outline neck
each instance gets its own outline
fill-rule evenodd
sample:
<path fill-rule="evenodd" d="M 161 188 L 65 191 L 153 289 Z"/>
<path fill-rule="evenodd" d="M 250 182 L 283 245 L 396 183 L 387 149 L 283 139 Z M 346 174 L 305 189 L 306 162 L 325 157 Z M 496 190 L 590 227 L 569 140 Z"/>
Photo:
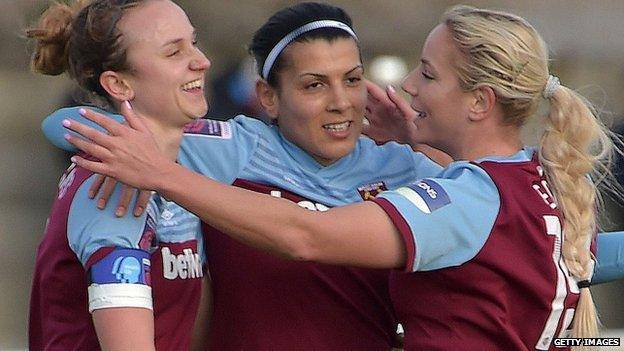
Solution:
<path fill-rule="evenodd" d="M 488 156 L 510 156 L 516 154 L 523 146 L 520 135 L 520 128 L 513 126 L 498 126 L 495 128 L 478 130 L 476 133 L 466 133 L 462 141 L 451 150 L 449 154 L 455 160 L 476 160 Z"/>
<path fill-rule="evenodd" d="M 159 148 L 170 160 L 176 160 L 183 133 L 183 129 L 179 126 L 167 125 L 158 120 L 147 118 L 146 117 L 145 122 L 152 133 Z"/>

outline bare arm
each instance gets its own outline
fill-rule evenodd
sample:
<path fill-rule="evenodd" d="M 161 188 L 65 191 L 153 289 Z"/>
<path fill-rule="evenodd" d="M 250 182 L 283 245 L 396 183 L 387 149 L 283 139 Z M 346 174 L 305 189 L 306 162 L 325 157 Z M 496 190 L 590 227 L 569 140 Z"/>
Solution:
<path fill-rule="evenodd" d="M 209 340 L 209 331 L 210 321 L 212 314 L 212 304 L 211 281 L 210 275 L 206 274 L 202 279 L 201 296 L 191 341 L 190 351 L 206 351 Z"/>
<path fill-rule="evenodd" d="M 106 351 L 143 350 L 155 350 L 154 341 L 154 323 L 153 312 L 145 308 L 119 307 L 121 308 L 107 308 L 94 310 L 92 316 L 94 324 L 102 350 Z"/>
<path fill-rule="evenodd" d="M 166 159 L 159 151 L 148 129 L 126 105 L 122 110 L 128 119 L 128 126 L 122 125 L 92 111 L 85 111 L 85 116 L 107 129 L 110 136 L 75 122 L 65 125 L 94 142 L 68 136 L 68 140 L 82 150 L 98 158 L 101 162 L 90 161 L 76 156 L 72 158 L 79 165 L 98 173 L 114 177 L 125 183 L 136 187 L 153 190 L 193 212 L 207 222 L 235 239 L 269 252 L 294 259 L 315 261 L 325 263 L 383 268 L 402 267 L 406 259 L 404 245 L 398 231 L 388 216 L 378 205 L 370 202 L 335 208 L 325 212 L 315 212 L 304 209 L 289 201 L 221 184 L 186 169 Z"/>

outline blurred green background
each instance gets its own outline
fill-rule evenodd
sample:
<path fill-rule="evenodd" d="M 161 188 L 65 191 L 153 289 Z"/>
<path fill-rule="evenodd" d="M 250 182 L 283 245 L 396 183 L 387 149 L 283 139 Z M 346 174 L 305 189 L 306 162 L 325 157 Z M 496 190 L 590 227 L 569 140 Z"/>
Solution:
<path fill-rule="evenodd" d="M 72 86 L 66 76 L 54 77 L 35 75 L 29 71 L 30 46 L 23 38 L 23 29 L 34 22 L 50 2 L 43 0 L 0 0 L 0 167 L 0 350 L 27 348 L 27 318 L 32 268 L 36 247 L 41 237 L 58 179 L 68 163 L 67 155 L 49 145 L 40 132 L 40 124 L 44 116 L 66 103 L 71 96 Z M 599 108 L 606 123 L 621 131 L 624 113 L 624 47 L 624 1 L 615 0 L 485 1 L 461 1 L 465 4 L 509 10 L 525 17 L 540 31 L 551 48 L 552 69 L 566 86 L 579 90 Z M 296 2 L 283 0 L 176 0 L 186 10 L 198 31 L 200 44 L 213 64 L 208 76 L 216 81 L 216 88 L 209 92 L 214 108 L 208 116 L 224 118 L 236 111 L 253 111 L 255 107 L 247 86 L 232 77 L 244 76 L 250 82 L 248 70 L 240 70 L 240 64 L 247 57 L 246 46 L 254 31 L 275 11 Z M 396 82 L 405 65 L 412 67 L 419 57 L 419 51 L 429 30 L 433 28 L 444 9 L 459 1 L 385 0 L 339 0 L 330 2 L 343 7 L 351 14 L 361 42 L 369 76 L 380 83 Z M 624 329 L 624 281 L 593 288 L 602 321 L 609 329 Z M 608 200 L 608 210 L 602 213 L 604 228 L 608 230 L 624 230 L 624 208 Z M 379 55 L 394 55 L 390 59 Z"/>

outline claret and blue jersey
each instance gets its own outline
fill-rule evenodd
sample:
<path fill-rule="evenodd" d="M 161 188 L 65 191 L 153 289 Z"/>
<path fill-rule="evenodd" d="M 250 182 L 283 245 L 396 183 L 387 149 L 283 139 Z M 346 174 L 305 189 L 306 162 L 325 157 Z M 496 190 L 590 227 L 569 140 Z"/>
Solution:
<path fill-rule="evenodd" d="M 377 146 L 370 140 L 360 137 L 352 154 L 325 168 L 304 151 L 284 138 L 277 127 L 241 115 L 228 121 L 198 120 L 187 127 L 178 157 L 178 163 L 218 181 L 294 201 L 306 209 L 323 211 L 331 207 L 375 198 L 382 191 L 394 188 L 377 199 L 401 228 L 410 255 L 407 270 L 431 271 L 471 261 L 489 242 L 488 238 L 501 206 L 495 182 L 486 170 L 478 165 L 459 163 L 445 170 L 421 154 L 412 152 L 409 147 L 393 143 Z M 217 349 L 344 349 L 377 350 L 387 347 L 393 336 L 396 322 L 388 293 L 388 271 L 360 269 L 282 260 L 240 244 L 204 223 L 208 265 L 213 283 L 214 310 L 211 324 L 210 347 Z M 618 233 L 598 236 L 616 243 L 599 250 L 598 276 L 616 279 L 624 274 L 624 263 L 618 262 L 619 252 L 624 250 L 624 235 Z M 44 132 L 54 144 L 68 150 L 75 150 L 63 138 L 62 118 L 69 118 L 91 124 L 78 114 L 76 107 L 57 111 L 44 122 Z M 392 273 L 393 294 L 400 307 L 402 298 L 395 293 L 403 291 L 411 299 L 419 293 L 397 288 L 396 280 L 402 273 Z M 451 214 L 460 204 L 471 210 L 455 218 Z M 527 161 L 528 154 L 521 153 L 507 162 Z M 465 226 L 450 233 L 439 233 L 440 228 L 454 229 Z M 401 215 L 403 209 L 415 213 L 414 217 Z M 439 221 L 423 220 L 439 216 Z M 118 114 L 111 117 L 122 120 Z M 402 320 L 409 316 L 399 315 Z"/>
<path fill-rule="evenodd" d="M 155 343 L 158 350 L 188 349 L 200 294 L 202 270 L 203 241 L 197 219 L 188 218 L 191 214 L 157 196 L 152 198 L 144 215 L 138 218 L 131 216 L 116 218 L 111 207 L 101 211 L 96 208 L 95 201 L 88 198 L 87 192 L 94 179 L 93 173 L 72 164 L 61 178 L 56 198 L 49 216 L 44 236 L 37 252 L 30 308 L 29 345 L 31 350 L 57 349 L 70 350 L 98 350 L 99 345 L 89 312 L 103 308 L 130 307 L 153 309 L 155 317 Z M 118 201 L 121 192 L 116 189 L 110 201 Z"/>
<path fill-rule="evenodd" d="M 393 341 L 396 328 L 396 323 L 388 292 L 388 271 L 352 268 L 283 260 L 240 244 L 211 227 L 204 225 L 208 265 L 212 281 L 214 308 L 211 323 L 210 349 L 246 349 L 263 350 L 286 349 L 315 350 L 343 350 L 347 349 L 370 350 L 387 349 Z M 304 151 L 284 138 L 276 127 L 246 116 L 239 116 L 229 121 L 200 120 L 187 127 L 178 156 L 178 162 L 195 171 L 222 182 L 294 201 L 306 209 L 323 211 L 331 207 L 371 199 L 378 193 L 439 172 L 442 168 L 423 155 L 412 152 L 409 147 L 390 142 L 381 147 L 362 137 L 351 154 L 327 167 L 323 167 Z M 56 112 L 56 122 L 46 121 L 47 126 L 59 126 L 62 118 L 70 117 L 83 121 L 75 108 Z M 63 143 L 61 128 L 59 136 L 54 142 Z M 50 137 L 50 128 L 44 127 L 46 134 Z"/>
<path fill-rule="evenodd" d="M 399 228 L 407 249 L 409 258 L 404 272 L 395 272 L 391 279 L 391 291 L 396 310 L 406 331 L 406 349 L 447 350 L 505 349 L 524 350 L 553 350 L 552 341 L 556 337 L 565 337 L 573 316 L 579 292 L 576 279 L 569 274 L 561 254 L 563 221 L 533 150 L 526 149 L 510 157 L 486 158 L 473 163 L 457 161 L 435 178 L 427 178 L 405 187 L 383 193 L 375 201 L 384 209 Z"/>

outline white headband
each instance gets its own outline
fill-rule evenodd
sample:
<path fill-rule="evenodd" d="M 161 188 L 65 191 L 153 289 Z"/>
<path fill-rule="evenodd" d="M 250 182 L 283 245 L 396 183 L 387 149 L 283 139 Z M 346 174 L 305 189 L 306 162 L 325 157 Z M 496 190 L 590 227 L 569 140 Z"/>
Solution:
<path fill-rule="evenodd" d="M 545 99 L 550 99 L 554 94 L 557 88 L 561 85 L 558 77 L 551 75 L 549 75 L 547 82 L 545 86 L 542 94 Z"/>
<path fill-rule="evenodd" d="M 264 63 L 262 73 L 262 78 L 267 79 L 270 71 L 280 53 L 294 40 L 301 35 L 312 30 L 323 28 L 336 28 L 344 30 L 349 34 L 357 41 L 358 39 L 354 31 L 346 24 L 339 21 L 331 20 L 319 20 L 304 25 L 292 31 L 279 41 L 273 48 L 268 55 Z"/>

